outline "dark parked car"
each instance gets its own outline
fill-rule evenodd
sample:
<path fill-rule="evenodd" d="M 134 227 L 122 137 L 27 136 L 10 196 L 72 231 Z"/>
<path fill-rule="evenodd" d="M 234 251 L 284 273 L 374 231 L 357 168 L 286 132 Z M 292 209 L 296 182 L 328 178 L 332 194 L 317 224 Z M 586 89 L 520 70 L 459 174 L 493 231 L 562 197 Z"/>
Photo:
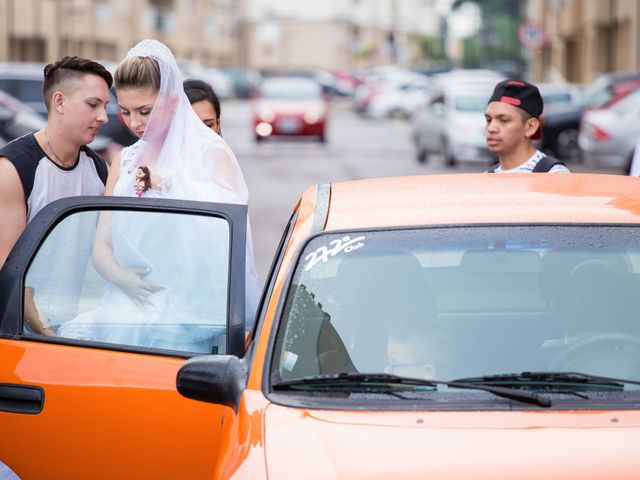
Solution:
<path fill-rule="evenodd" d="M 577 161 L 581 159 L 581 155 L 578 144 L 578 136 L 583 113 L 588 110 L 606 109 L 640 87 L 640 71 L 602 75 L 583 91 L 579 104 L 568 102 L 547 105 L 547 101 L 544 93 L 541 89 L 545 103 L 545 110 L 542 118 L 543 124 L 543 137 L 539 148 L 548 153 L 564 160 Z"/>
<path fill-rule="evenodd" d="M 43 76 L 43 69 L 44 65 L 32 63 L 21 64 L 17 63 L 0 63 L 0 89 L 18 99 L 46 118 L 47 114 L 42 92 Z M 111 90 L 107 111 L 109 122 L 101 128 L 100 134 L 109 137 L 119 144 L 125 146 L 132 145 L 137 139 L 122 122 L 115 93 Z"/>

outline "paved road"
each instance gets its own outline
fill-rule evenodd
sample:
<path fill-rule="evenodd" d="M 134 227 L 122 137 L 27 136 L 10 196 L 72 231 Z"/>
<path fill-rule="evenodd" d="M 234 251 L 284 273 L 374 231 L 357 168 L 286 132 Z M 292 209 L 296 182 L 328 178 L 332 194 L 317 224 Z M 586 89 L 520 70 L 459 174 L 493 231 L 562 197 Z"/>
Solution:
<path fill-rule="evenodd" d="M 276 247 L 293 207 L 305 189 L 320 182 L 350 180 L 374 177 L 424 174 L 473 172 L 482 171 L 483 166 L 470 164 L 457 166 L 454 170 L 448 169 L 437 161 L 426 165 L 419 165 L 414 159 L 414 154 L 410 138 L 410 124 L 403 120 L 373 120 L 361 118 L 350 111 L 348 102 L 338 100 L 333 103 L 327 143 L 321 144 L 312 140 L 276 140 L 255 144 L 251 128 L 251 113 L 249 102 L 231 100 L 223 102 L 222 123 L 222 134 L 235 152 L 244 172 L 250 191 L 250 217 L 252 223 L 257 271 L 263 280 L 266 276 Z M 571 166 L 573 171 L 594 171 L 580 166 Z"/>

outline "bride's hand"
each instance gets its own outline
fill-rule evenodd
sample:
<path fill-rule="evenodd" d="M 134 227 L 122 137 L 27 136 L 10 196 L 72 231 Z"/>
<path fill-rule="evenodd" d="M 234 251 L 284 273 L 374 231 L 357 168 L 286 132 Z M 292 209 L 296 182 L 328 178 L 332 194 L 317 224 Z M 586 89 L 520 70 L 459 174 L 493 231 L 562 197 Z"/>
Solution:
<path fill-rule="evenodd" d="M 143 277 L 150 273 L 150 269 L 144 267 L 122 268 L 114 280 L 114 283 L 122 290 L 141 308 L 147 305 L 153 305 L 149 298 L 153 294 L 165 288 L 161 286 L 152 284 L 145 281 Z"/>

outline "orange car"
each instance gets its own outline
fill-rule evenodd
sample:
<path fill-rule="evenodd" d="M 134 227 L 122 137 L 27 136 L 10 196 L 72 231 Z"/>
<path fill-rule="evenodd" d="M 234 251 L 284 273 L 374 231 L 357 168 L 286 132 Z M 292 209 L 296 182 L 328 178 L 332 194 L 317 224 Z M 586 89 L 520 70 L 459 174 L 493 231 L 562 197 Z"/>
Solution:
<path fill-rule="evenodd" d="M 255 328 L 244 340 L 244 208 L 239 206 L 122 198 L 68 199 L 52 205 L 30 224 L 0 274 L 0 408 L 0 460 L 21 478 L 208 478 L 212 479 L 509 478 L 637 478 L 640 467 L 636 441 L 640 436 L 640 277 L 640 211 L 638 178 L 592 175 L 483 175 L 479 174 L 382 179 L 317 185 L 303 194 L 286 229 L 267 281 Z M 110 250 L 122 268 L 145 268 L 144 280 L 160 288 L 132 311 L 131 298 L 104 279 L 103 237 L 92 232 L 105 216 L 112 227 Z M 136 243 L 115 228 L 147 223 L 148 232 Z M 36 318 L 45 318 L 57 336 L 30 334 Z M 190 256 L 175 255 L 188 247 Z"/>

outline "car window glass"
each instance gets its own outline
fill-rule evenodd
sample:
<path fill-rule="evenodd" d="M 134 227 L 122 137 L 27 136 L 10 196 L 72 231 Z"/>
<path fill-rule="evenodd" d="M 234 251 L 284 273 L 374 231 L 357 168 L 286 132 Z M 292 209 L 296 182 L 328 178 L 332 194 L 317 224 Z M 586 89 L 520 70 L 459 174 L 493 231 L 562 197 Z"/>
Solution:
<path fill-rule="evenodd" d="M 276 79 L 267 81 L 263 84 L 262 91 L 263 98 L 270 99 L 302 100 L 305 99 L 318 99 L 322 97 L 322 90 L 319 84 L 311 80 L 307 81 L 302 79 L 285 79 L 281 80 Z"/>
<path fill-rule="evenodd" d="M 32 132 L 42 129 L 46 124 L 46 120 L 35 113 L 23 111 L 22 112 L 16 113 L 12 120 L 4 126 L 7 133 L 11 138 L 17 138 Z"/>
<path fill-rule="evenodd" d="M 458 378 L 531 370 L 573 370 L 622 378 L 639 378 L 640 349 L 604 353 L 600 338 L 621 338 L 640 344 L 640 277 L 635 266 L 640 264 L 640 228 L 617 228 L 615 236 L 605 227 L 532 227 L 467 227 L 405 231 L 361 232 L 317 237 L 303 250 L 288 294 L 276 343 L 276 355 L 271 377 L 275 381 L 310 375 L 348 372 L 389 373 L 447 380 Z M 555 363 L 570 347 L 593 341 L 593 349 L 578 350 L 581 355 Z"/>
<path fill-rule="evenodd" d="M 25 282 L 25 334 L 39 333 L 40 322 L 48 327 L 47 334 L 79 341 L 104 342 L 116 346 L 141 347 L 199 353 L 224 353 L 226 344 L 230 232 L 228 222 L 222 218 L 170 213 L 142 211 L 91 212 L 74 213 L 59 223 L 43 242 L 27 272 Z"/>
<path fill-rule="evenodd" d="M 489 94 L 485 95 L 457 95 L 454 99 L 454 109 L 458 111 L 465 112 L 485 112 L 489 98 Z"/>
<path fill-rule="evenodd" d="M 7 93 L 12 94 L 14 93 L 12 88 L 12 81 L 8 79 L 1 79 L 0 77 L 0 91 L 3 91 Z"/>
<path fill-rule="evenodd" d="M 637 111 L 640 104 L 640 90 L 631 93 L 622 99 L 611 106 L 611 110 L 616 112 L 619 115 L 625 115 L 630 112 L 635 110 Z"/>
<path fill-rule="evenodd" d="M 42 89 L 42 80 L 25 80 L 27 79 L 19 81 L 19 90 L 16 95 L 21 101 L 26 102 L 44 102 L 44 99 Z"/>

